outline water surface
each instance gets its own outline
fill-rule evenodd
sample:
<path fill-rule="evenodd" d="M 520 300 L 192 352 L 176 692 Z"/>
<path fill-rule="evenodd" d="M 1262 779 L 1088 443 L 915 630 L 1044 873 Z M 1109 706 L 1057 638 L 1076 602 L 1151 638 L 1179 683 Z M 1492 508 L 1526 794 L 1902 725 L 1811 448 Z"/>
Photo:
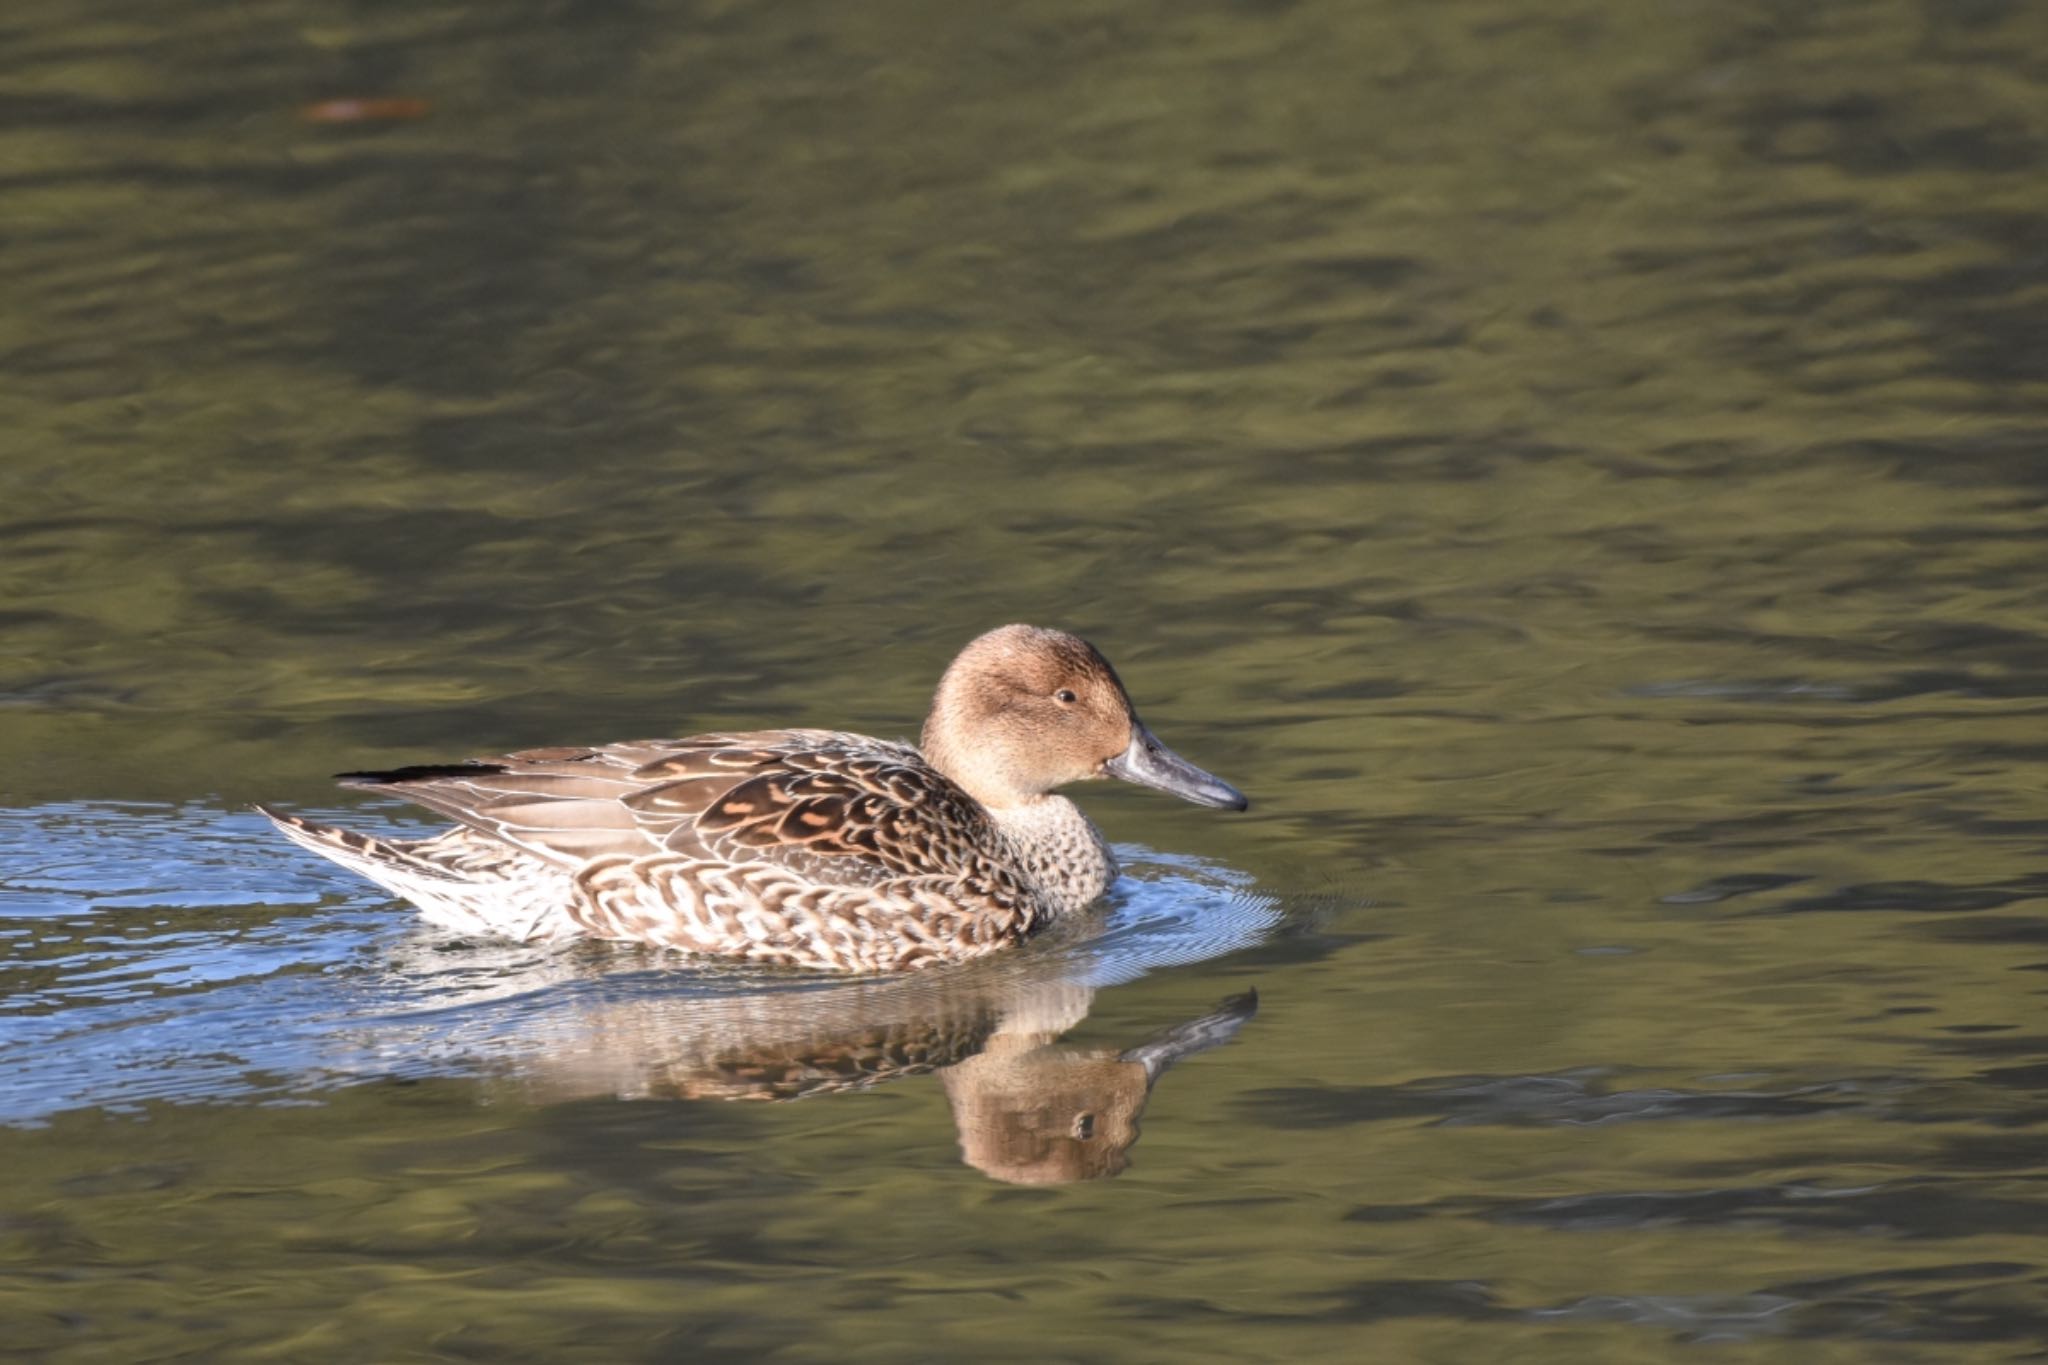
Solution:
<path fill-rule="evenodd" d="M 17 2 L 0 34 L 0 1320 L 21 1359 L 576 1359 L 1693 1359 L 1704 1342 L 1782 1361 L 2010 1360 L 2047 1335 L 2044 716 L 2048 709 L 2048 347 L 2043 330 L 2048 11 L 2002 0 L 1780 4 L 1023 4 L 996 16 L 928 5 Z M 1135 869 L 1097 921 L 955 982 L 908 987 L 763 981 L 611 949 L 515 953 L 424 934 L 402 907 L 280 843 L 245 806 L 262 799 L 384 828 L 420 817 L 328 788 L 323 774 L 544 744 L 788 723 L 912 734 L 937 672 L 966 638 L 1015 618 L 1076 628 L 1105 648 L 1161 738 L 1253 796 L 1240 818 L 1129 790 L 1080 793 Z M 373 95 L 425 102 L 398 118 L 308 122 L 308 104 Z"/>

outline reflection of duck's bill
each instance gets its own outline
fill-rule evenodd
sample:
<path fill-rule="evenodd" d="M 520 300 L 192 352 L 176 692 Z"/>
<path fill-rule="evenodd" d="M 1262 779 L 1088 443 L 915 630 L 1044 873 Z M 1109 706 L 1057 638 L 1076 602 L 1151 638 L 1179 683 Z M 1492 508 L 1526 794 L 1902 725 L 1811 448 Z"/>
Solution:
<path fill-rule="evenodd" d="M 1220 1046 L 1232 1040 L 1257 1011 L 1259 998 L 1255 989 L 1220 1001 L 1218 1008 L 1203 1016 L 1171 1027 L 1122 1053 L 1119 1060 L 1138 1063 L 1145 1068 L 1148 1086 L 1168 1067 L 1182 1058 Z"/>
<path fill-rule="evenodd" d="M 1129 747 L 1103 764 L 1103 771 L 1113 777 L 1158 789 L 1199 805 L 1241 811 L 1248 808 L 1248 798 L 1224 781 L 1186 761 L 1158 740 L 1141 722 L 1134 721 Z"/>

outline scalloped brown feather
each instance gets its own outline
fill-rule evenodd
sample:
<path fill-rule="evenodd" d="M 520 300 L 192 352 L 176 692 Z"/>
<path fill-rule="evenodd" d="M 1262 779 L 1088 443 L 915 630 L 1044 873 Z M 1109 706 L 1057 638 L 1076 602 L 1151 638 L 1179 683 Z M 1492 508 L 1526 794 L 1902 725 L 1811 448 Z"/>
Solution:
<path fill-rule="evenodd" d="M 462 916 L 436 915 L 444 922 L 541 939 L 580 936 L 628 940 L 767 963 L 857 971 L 894 971 L 981 955 L 1027 934 L 1049 913 L 986 812 L 909 746 L 829 731 L 786 730 L 525 751 L 487 760 L 348 775 L 347 782 L 397 794 L 458 822 L 459 829 L 421 841 L 376 840 L 266 811 L 297 841 L 417 901 L 429 895 L 473 901 Z M 536 908 L 550 895 L 560 900 L 558 915 Z M 505 917 L 491 907 L 508 901 L 519 908 Z"/>

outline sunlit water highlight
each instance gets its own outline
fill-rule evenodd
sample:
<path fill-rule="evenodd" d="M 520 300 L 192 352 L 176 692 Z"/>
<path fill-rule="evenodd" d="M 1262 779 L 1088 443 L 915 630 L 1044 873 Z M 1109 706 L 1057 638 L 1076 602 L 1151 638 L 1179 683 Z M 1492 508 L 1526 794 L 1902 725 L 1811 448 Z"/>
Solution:
<path fill-rule="evenodd" d="M 0 1121 L 27 1122 L 79 1104 L 123 1110 L 151 1100 L 280 1100 L 363 1079 L 496 1074 L 544 1064 L 556 1070 L 603 1033 L 609 1071 L 661 1066 L 677 1048 L 776 1044 L 910 1020 L 983 1012 L 1042 1015 L 1055 1034 L 1079 1024 L 1095 990 L 1252 945 L 1276 930 L 1281 913 L 1241 875 L 1200 860 L 1119 848 L 1126 872 L 1104 908 L 993 961 L 895 979 L 845 981 L 810 973 L 754 971 L 615 945 L 522 946 L 456 938 L 419 925 L 408 908 L 281 843 L 260 816 L 217 808 L 78 804 L 22 810 L 0 827 L 0 987 Z M 629 1039 L 649 1050 L 636 1060 Z"/>

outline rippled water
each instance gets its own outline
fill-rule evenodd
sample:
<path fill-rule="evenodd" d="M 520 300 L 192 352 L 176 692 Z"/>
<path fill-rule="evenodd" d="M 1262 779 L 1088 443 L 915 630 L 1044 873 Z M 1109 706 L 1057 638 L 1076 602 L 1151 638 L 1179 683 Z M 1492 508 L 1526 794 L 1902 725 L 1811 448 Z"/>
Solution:
<path fill-rule="evenodd" d="M 0 1355 L 29 1359 L 1599 1359 L 2006 1360 L 2047 1337 L 2048 968 L 2047 491 L 2048 9 L 1996 0 L 1136 5 L 533 5 L 17 0 L 0 22 L 0 1229 Z M 974 969 L 899 982 L 791 981 L 590 946 L 552 953 L 461 943 L 271 835 L 250 801 L 414 827 L 419 814 L 333 792 L 324 774 L 543 744 L 788 723 L 907 735 L 954 648 L 1014 618 L 1077 628 L 1105 648 L 1161 738 L 1253 796 L 1240 818 L 1125 789 L 1078 793 L 1133 864 L 1099 919 Z"/>
<path fill-rule="evenodd" d="M 10 879 L 0 890 L 12 953 L 0 966 L 0 993 L 20 1043 L 0 1066 L 0 1122 L 39 1123 L 82 1104 L 132 1111 L 148 1100 L 272 1102 L 314 1098 L 335 1086 L 385 1077 L 537 1076 L 551 1093 L 643 1094 L 681 1073 L 721 1074 L 772 1054 L 872 1053 L 863 1083 L 894 1079 L 897 1048 L 925 1048 L 941 1065 L 983 1052 L 991 1036 L 1061 1035 L 1082 1021 L 1097 990 L 1255 945 L 1280 929 L 1279 909 L 1229 870 L 1125 847 L 1126 874 L 1104 911 L 976 968 L 879 980 L 694 965 L 663 954 L 598 943 L 554 948 L 463 940 L 382 909 L 343 872 L 304 865 L 253 812 L 89 805 L 24 810 L 0 839 Z M 795 1098 L 807 1089 L 796 1079 L 785 1096 L 764 1083 L 761 1098 Z"/>

